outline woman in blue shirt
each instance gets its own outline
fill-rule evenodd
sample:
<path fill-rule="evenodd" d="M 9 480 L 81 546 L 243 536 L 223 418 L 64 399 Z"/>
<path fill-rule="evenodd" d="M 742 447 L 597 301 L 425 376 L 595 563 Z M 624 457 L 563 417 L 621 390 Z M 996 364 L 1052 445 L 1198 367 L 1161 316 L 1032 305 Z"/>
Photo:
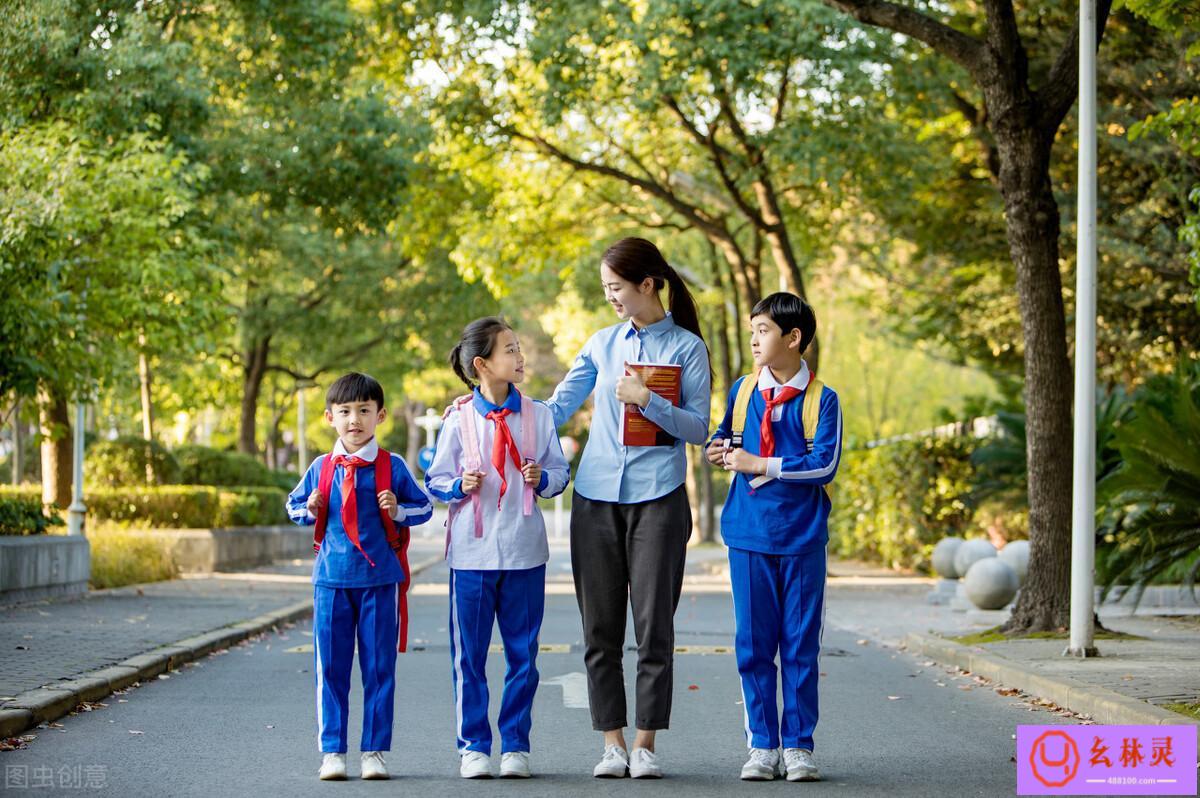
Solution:
<path fill-rule="evenodd" d="M 622 322 L 593 334 L 548 402 L 558 426 L 563 424 L 595 390 L 594 411 L 589 437 L 576 478 L 570 529 L 572 564 L 585 641 L 590 705 L 594 729 L 605 733 L 605 752 L 593 775 L 600 777 L 660 778 L 663 774 L 655 752 L 655 731 L 668 728 L 671 705 L 674 638 L 673 616 L 680 596 L 691 517 L 685 485 L 687 443 L 699 445 L 706 441 L 710 412 L 711 372 L 708 351 L 701 336 L 696 305 L 683 280 L 650 241 L 628 237 L 612 245 L 602 256 L 600 274 L 605 296 Z M 622 664 L 628 596 L 639 641 L 634 744 L 629 754 L 624 737 L 627 720 Z M 680 407 L 651 392 L 639 377 L 626 374 L 626 362 L 672 363 L 683 366 Z M 637 406 L 638 412 L 675 438 L 670 446 L 627 447 L 622 443 L 621 418 L 627 404 Z M 669 311 L 664 308 L 658 292 L 669 286 Z"/>

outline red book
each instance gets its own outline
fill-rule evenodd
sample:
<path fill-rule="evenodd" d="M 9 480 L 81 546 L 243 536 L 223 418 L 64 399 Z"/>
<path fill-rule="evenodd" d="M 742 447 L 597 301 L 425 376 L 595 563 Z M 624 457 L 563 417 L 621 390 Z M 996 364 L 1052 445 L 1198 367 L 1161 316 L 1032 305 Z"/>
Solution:
<path fill-rule="evenodd" d="M 650 390 L 666 399 L 675 406 L 681 406 L 681 392 L 682 366 L 675 364 L 659 364 L 655 363 L 627 362 L 625 366 L 627 374 L 637 373 Z M 625 404 L 622 419 L 622 443 L 627 446 L 669 446 L 674 444 L 676 439 L 656 424 L 645 418 L 637 405 Z"/>

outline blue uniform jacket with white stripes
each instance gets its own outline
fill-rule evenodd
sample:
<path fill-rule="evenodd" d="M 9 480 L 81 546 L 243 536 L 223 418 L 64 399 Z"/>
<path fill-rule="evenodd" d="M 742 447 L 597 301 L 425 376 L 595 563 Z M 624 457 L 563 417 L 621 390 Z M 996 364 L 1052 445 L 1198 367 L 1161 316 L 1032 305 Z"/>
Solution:
<path fill-rule="evenodd" d="M 388 545 L 376 494 L 386 488 L 376 488 L 374 468 L 360 468 L 354 474 L 360 542 L 374 563 L 374 568 L 353 545 L 345 531 L 341 517 L 341 486 L 346 469 L 336 465 L 329 499 L 326 535 L 315 561 L 312 580 L 315 585 L 334 588 L 365 588 L 405 582 L 404 576 L 396 556 Z M 416 526 L 429 520 L 432 514 L 432 500 L 412 475 L 404 459 L 395 453 L 390 453 L 392 461 L 392 491 L 397 497 L 397 507 L 392 516 L 397 526 Z M 312 491 L 317 490 L 323 458 L 346 453 L 340 439 L 335 445 L 332 455 L 322 455 L 313 462 L 286 501 L 289 518 L 299 525 L 314 525 L 316 519 L 307 511 L 307 500 Z M 377 443 L 373 440 L 353 455 L 373 463 L 379 451 Z"/>
<path fill-rule="evenodd" d="M 794 555 L 825 547 L 828 541 L 828 518 L 832 503 L 822 486 L 832 481 L 839 465 L 842 441 L 842 417 L 837 394 L 826 385 L 821 398 L 817 433 L 811 452 L 807 452 L 802 418 L 804 394 L 775 407 L 772 430 L 775 441 L 774 456 L 769 458 L 767 476 L 773 479 L 757 488 L 751 488 L 749 475 L 736 473 L 722 510 L 721 529 L 725 544 L 730 547 L 768 554 Z M 767 367 L 759 374 L 759 384 L 749 403 L 743 438 L 743 448 L 754 455 L 760 455 L 761 423 L 765 405 L 761 390 L 778 388 L 779 384 Z M 730 439 L 732 434 L 733 406 L 744 375 L 731 388 L 724 417 L 712 439 Z M 808 384 L 809 372 L 806 364 L 787 384 L 802 388 Z"/>

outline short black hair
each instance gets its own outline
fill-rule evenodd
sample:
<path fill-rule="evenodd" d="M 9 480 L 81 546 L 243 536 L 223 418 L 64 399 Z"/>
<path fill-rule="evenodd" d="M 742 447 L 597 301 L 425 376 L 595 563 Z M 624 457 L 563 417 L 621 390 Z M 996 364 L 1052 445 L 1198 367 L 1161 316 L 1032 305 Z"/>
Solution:
<path fill-rule="evenodd" d="M 781 330 L 784 336 L 794 329 L 799 329 L 801 334 L 800 346 L 799 350 L 801 354 L 806 351 L 816 334 L 816 321 L 815 314 L 811 306 L 797 295 L 787 292 L 776 292 L 761 299 L 752 309 L 750 317 L 764 315 L 771 319 Z"/>
<path fill-rule="evenodd" d="M 326 397 L 326 410 L 330 409 L 334 404 L 347 404 L 355 402 L 362 402 L 375 401 L 379 409 L 384 409 L 384 392 L 380 383 L 368 375 L 355 372 L 351 372 L 338 378 L 329 388 Z"/>

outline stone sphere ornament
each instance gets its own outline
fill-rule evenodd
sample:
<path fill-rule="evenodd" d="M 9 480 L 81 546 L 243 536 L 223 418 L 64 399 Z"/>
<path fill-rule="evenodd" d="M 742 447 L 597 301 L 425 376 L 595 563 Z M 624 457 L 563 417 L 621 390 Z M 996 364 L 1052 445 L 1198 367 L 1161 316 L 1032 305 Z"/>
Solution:
<path fill-rule="evenodd" d="M 1017 573 L 1011 566 L 996 557 L 986 557 L 976 561 L 969 569 L 964 580 L 964 588 L 969 600 L 981 609 L 990 610 L 1002 609 L 1015 597 L 1019 584 Z"/>
<path fill-rule="evenodd" d="M 997 554 L 998 558 L 1013 568 L 1018 577 L 1019 584 L 1023 585 L 1028 572 L 1030 546 L 1027 540 L 1010 541 Z"/>
<path fill-rule="evenodd" d="M 961 538 L 954 535 L 941 540 L 935 545 L 931 557 L 933 568 L 939 576 L 948 579 L 955 579 L 961 576 L 955 568 L 955 555 L 958 549 L 965 541 Z"/>
<path fill-rule="evenodd" d="M 996 557 L 996 549 L 989 541 L 982 539 L 973 539 L 965 541 L 957 550 L 954 559 L 954 567 L 961 578 L 966 575 L 973 564 L 981 559 Z"/>

